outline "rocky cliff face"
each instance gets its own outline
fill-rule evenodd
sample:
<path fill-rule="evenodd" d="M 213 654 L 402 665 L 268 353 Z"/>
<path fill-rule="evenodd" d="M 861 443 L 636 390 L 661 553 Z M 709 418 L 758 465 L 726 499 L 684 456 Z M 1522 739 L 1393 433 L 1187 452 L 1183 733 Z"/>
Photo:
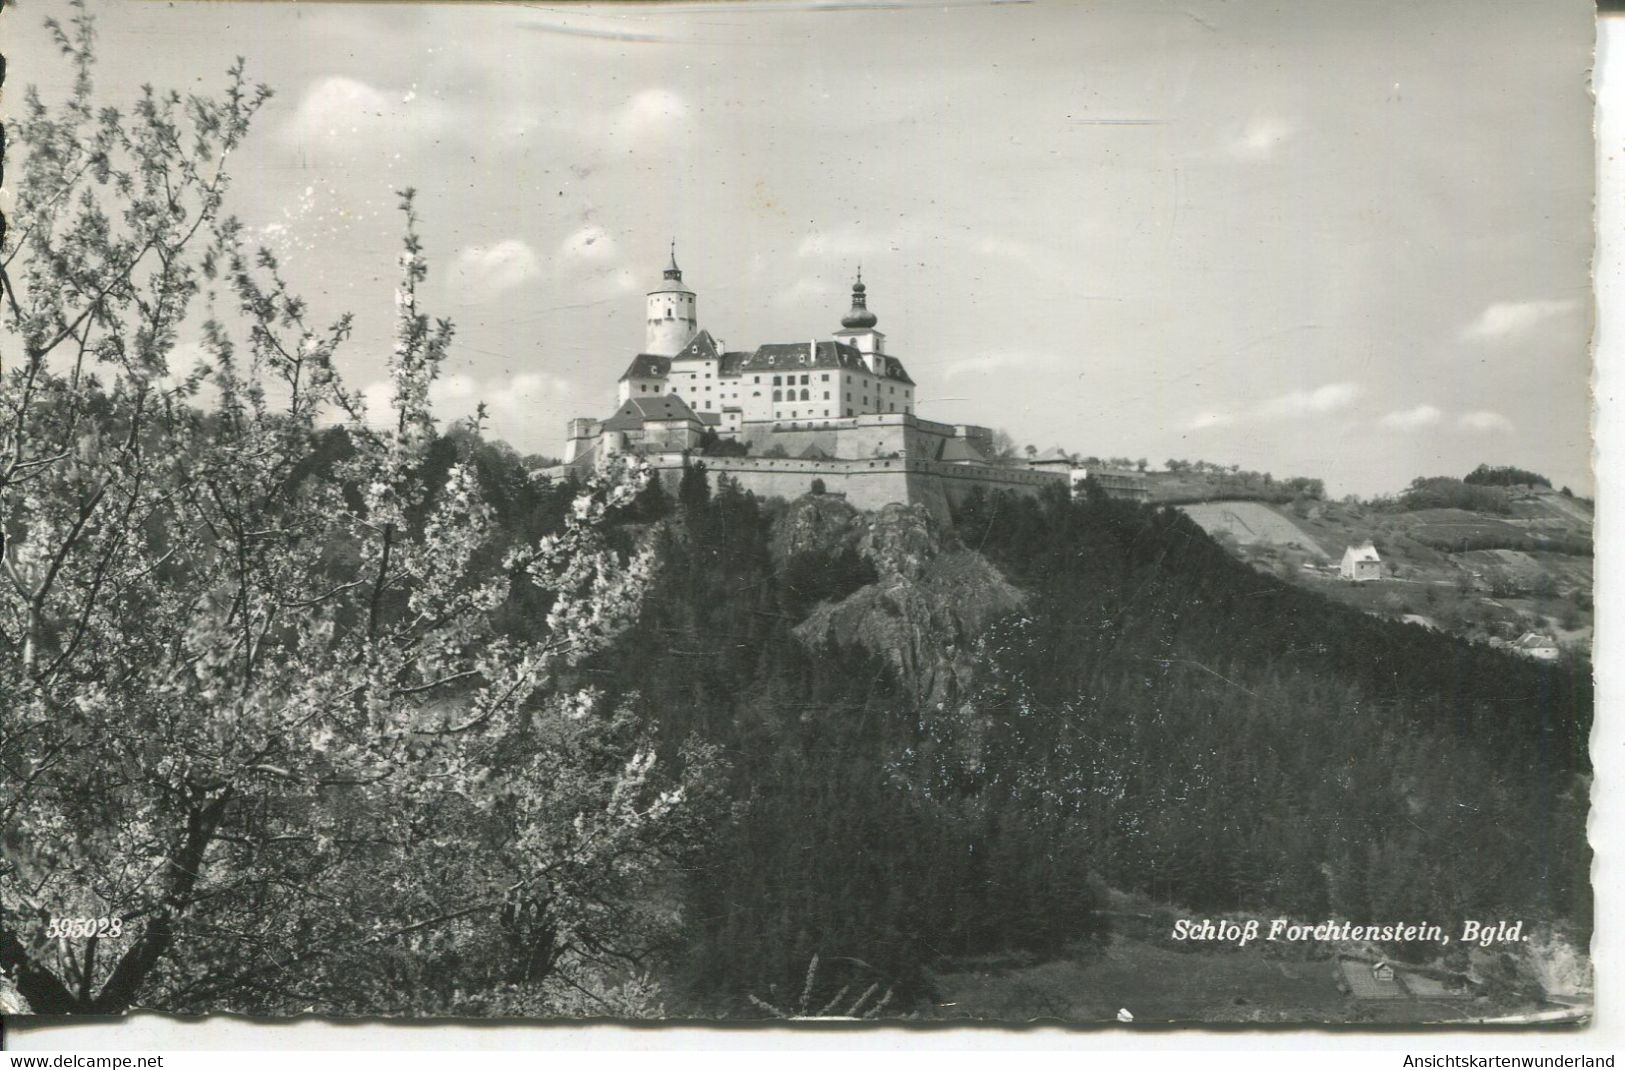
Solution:
<path fill-rule="evenodd" d="M 804 496 L 792 502 L 785 514 L 775 524 L 770 541 L 770 550 L 776 562 L 781 565 L 796 554 L 817 552 L 836 553 L 854 546 L 867 529 L 867 518 L 843 498 L 826 494 Z"/>
<path fill-rule="evenodd" d="M 951 532 L 941 528 L 922 505 L 889 504 L 874 514 L 859 513 L 838 499 L 807 497 L 792 504 L 774 535 L 774 552 L 838 551 L 851 545 L 875 566 L 879 580 L 854 592 L 839 602 L 819 604 L 795 630 L 796 636 L 813 647 L 861 646 L 886 658 L 927 710 L 957 711 L 974 673 L 976 640 L 993 620 L 1020 607 L 1024 597 L 984 557 L 959 545 Z"/>

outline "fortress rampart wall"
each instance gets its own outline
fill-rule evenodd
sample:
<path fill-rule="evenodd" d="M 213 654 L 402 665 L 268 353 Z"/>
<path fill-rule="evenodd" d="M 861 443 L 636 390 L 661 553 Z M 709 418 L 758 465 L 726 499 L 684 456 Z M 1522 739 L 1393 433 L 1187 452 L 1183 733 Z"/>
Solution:
<path fill-rule="evenodd" d="M 935 458 L 944 440 L 956 437 L 962 431 L 953 425 L 925 420 L 911 414 L 898 413 L 869 415 L 804 423 L 798 427 L 795 421 L 757 421 L 745 423 L 735 437 L 749 444 L 756 455 L 777 447 L 793 458 L 813 446 L 838 459 L 867 459 L 899 454 L 908 457 Z M 965 428 L 966 432 L 982 446 L 977 434 L 986 432 L 980 428 Z"/>
<path fill-rule="evenodd" d="M 706 457 L 693 459 L 704 464 L 712 481 L 725 474 L 759 497 L 779 497 L 790 501 L 811 491 L 813 479 L 821 479 L 827 492 L 842 494 L 851 505 L 864 510 L 877 510 L 889 502 L 922 503 L 942 522 L 950 522 L 949 507 L 964 500 L 978 485 L 989 492 L 1004 490 L 1036 495 L 1049 486 L 1069 486 L 1066 474 L 957 464 L 906 458 L 876 458 L 869 460 L 813 460 L 758 458 Z M 683 458 L 679 453 L 647 456 L 668 490 L 675 493 L 682 474 Z"/>

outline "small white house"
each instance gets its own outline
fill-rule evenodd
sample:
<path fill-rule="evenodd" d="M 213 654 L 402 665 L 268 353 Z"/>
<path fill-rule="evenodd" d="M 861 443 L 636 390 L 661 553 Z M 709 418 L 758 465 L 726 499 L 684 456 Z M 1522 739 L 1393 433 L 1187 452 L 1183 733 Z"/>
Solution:
<path fill-rule="evenodd" d="M 1382 561 L 1373 544 L 1369 541 L 1359 546 L 1348 546 L 1343 556 L 1339 571 L 1341 578 L 1348 581 L 1359 582 L 1383 579 Z"/>
<path fill-rule="evenodd" d="M 1509 645 L 1513 651 L 1527 657 L 1544 661 L 1556 661 L 1560 656 L 1560 649 L 1553 638 L 1533 632 L 1527 632 Z"/>

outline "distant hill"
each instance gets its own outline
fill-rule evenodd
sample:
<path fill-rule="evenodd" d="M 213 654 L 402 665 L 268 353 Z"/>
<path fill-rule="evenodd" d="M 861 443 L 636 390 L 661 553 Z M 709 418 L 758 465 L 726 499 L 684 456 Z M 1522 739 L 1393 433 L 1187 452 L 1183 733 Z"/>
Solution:
<path fill-rule="evenodd" d="M 1529 630 L 1548 635 L 1575 652 L 1589 651 L 1592 631 L 1592 503 L 1536 485 L 1495 489 L 1494 512 L 1457 508 L 1406 508 L 1403 500 L 1372 503 L 1334 502 L 1298 499 L 1292 502 L 1209 500 L 1181 505 L 1183 511 L 1241 559 L 1279 577 L 1391 620 L 1419 623 L 1479 641 L 1509 640 Z M 1336 567 L 1345 547 L 1373 540 L 1384 562 L 1383 580 L 1354 584 L 1339 579 Z"/>

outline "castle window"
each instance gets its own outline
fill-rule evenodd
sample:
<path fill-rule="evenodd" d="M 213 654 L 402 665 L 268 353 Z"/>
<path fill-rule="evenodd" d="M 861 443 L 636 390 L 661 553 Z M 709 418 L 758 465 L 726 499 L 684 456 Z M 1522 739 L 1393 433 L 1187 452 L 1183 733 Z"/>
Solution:
<path fill-rule="evenodd" d="M 773 385 L 777 386 L 781 385 L 781 376 L 775 375 L 773 378 Z"/>
<path fill-rule="evenodd" d="M 809 400 L 809 391 L 806 389 L 802 389 L 800 393 L 800 400 L 804 401 Z"/>
<path fill-rule="evenodd" d="M 846 417 L 853 417 L 854 413 L 852 408 L 848 407 L 846 410 Z"/>
<path fill-rule="evenodd" d="M 776 403 L 782 400 L 781 399 L 782 391 L 777 389 L 772 392 L 772 400 Z"/>
<path fill-rule="evenodd" d="M 827 382 L 831 379 L 829 373 L 822 373 L 822 381 Z"/>
<path fill-rule="evenodd" d="M 823 410 L 823 415 L 827 418 L 830 414 L 827 408 Z"/>
<path fill-rule="evenodd" d="M 829 400 L 830 396 L 829 391 L 823 391 L 823 400 Z"/>

